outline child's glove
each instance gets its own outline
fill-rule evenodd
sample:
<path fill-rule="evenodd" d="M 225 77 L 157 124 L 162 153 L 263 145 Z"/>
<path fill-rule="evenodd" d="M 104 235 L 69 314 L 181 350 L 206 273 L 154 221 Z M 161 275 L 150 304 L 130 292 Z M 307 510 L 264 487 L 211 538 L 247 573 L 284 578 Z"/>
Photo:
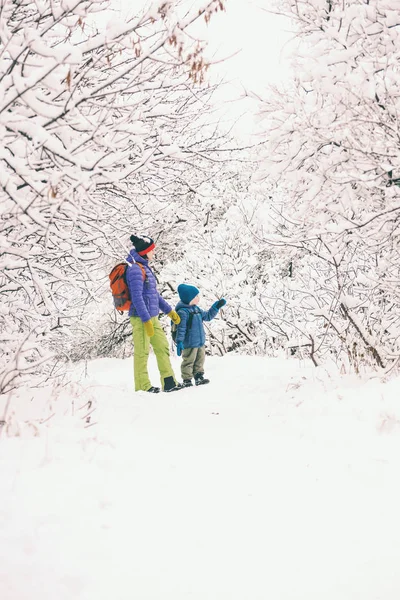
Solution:
<path fill-rule="evenodd" d="M 178 357 L 180 357 L 184 348 L 183 347 L 183 342 L 178 342 L 177 345 L 177 353 Z"/>
<path fill-rule="evenodd" d="M 149 321 L 144 322 L 144 327 L 146 334 L 150 337 L 152 337 L 154 334 L 154 328 L 152 323 L 150 319 Z"/>
<path fill-rule="evenodd" d="M 174 324 L 177 325 L 179 324 L 181 320 L 180 317 L 176 311 L 172 310 L 168 315 Z"/>
<path fill-rule="evenodd" d="M 226 300 L 223 298 L 221 298 L 221 299 L 217 301 L 213 304 L 213 308 L 216 308 L 218 310 L 223 307 L 226 303 Z"/>

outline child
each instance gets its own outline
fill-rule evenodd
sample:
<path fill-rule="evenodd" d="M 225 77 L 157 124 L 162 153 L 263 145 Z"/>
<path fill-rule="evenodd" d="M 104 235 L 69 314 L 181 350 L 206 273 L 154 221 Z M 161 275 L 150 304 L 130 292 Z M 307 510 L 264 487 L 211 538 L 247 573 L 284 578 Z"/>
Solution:
<path fill-rule="evenodd" d="M 226 300 L 222 298 L 214 303 L 208 311 L 203 310 L 197 306 L 199 302 L 199 289 L 192 285 L 184 284 L 180 284 L 177 290 L 181 301 L 176 305 L 176 311 L 181 319 L 177 329 L 176 337 L 177 351 L 178 356 L 182 355 L 183 359 L 181 367 L 181 371 L 184 387 L 188 387 L 192 386 L 192 377 L 194 376 L 196 386 L 209 383 L 209 380 L 204 378 L 205 347 L 205 332 L 203 322 L 212 320 L 218 313 L 219 309 L 226 304 Z"/>

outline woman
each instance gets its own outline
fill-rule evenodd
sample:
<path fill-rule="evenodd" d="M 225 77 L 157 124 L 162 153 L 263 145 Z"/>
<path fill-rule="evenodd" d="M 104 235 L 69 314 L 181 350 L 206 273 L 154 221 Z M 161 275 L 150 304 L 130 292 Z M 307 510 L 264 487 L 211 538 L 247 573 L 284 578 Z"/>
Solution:
<path fill-rule="evenodd" d="M 157 283 L 154 275 L 149 265 L 149 261 L 153 258 L 155 250 L 155 242 L 147 236 L 139 236 L 131 235 L 130 239 L 134 247 L 127 258 L 129 266 L 125 273 L 132 303 L 129 313 L 133 331 L 135 392 L 141 390 L 157 394 L 161 389 L 151 385 L 147 367 L 150 342 L 156 356 L 163 391 L 168 392 L 179 390 L 183 387 L 177 382 L 171 365 L 168 340 L 159 322 L 158 317 L 160 312 L 167 314 L 176 325 L 181 321 L 179 316 L 157 291 Z"/>

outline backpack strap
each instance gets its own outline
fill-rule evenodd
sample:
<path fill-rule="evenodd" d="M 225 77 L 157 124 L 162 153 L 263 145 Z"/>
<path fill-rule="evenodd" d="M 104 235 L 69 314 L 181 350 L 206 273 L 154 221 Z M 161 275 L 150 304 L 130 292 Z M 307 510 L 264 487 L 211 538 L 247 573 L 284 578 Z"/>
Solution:
<path fill-rule="evenodd" d="M 142 271 L 143 283 L 146 280 L 147 276 L 144 266 L 140 263 L 135 261 L 135 262 L 129 264 L 132 266 L 136 264 L 140 269 Z"/>
<path fill-rule="evenodd" d="M 188 317 L 187 328 L 188 330 L 191 329 L 195 312 L 196 311 L 190 310 L 192 309 L 182 307 L 178 310 L 178 314 L 180 311 L 184 311 L 188 313 Z"/>
<path fill-rule="evenodd" d="M 143 265 L 141 263 L 137 262 L 136 264 L 140 267 L 141 271 L 142 271 L 143 281 L 145 281 L 147 276 L 146 273 L 145 269 Z"/>

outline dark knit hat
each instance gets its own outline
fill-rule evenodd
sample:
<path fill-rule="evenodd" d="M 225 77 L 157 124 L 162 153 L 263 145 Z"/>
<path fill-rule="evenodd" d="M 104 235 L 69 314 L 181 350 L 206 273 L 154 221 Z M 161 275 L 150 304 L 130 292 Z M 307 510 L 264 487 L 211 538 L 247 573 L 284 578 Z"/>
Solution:
<path fill-rule="evenodd" d="M 180 299 L 184 304 L 190 304 L 190 303 L 200 292 L 198 288 L 192 285 L 186 284 L 180 284 L 177 289 Z"/>
<path fill-rule="evenodd" d="M 155 243 L 150 237 L 146 236 L 136 236 L 132 234 L 130 237 L 130 239 L 135 248 L 137 252 L 140 256 L 145 256 L 149 252 L 155 248 Z"/>

